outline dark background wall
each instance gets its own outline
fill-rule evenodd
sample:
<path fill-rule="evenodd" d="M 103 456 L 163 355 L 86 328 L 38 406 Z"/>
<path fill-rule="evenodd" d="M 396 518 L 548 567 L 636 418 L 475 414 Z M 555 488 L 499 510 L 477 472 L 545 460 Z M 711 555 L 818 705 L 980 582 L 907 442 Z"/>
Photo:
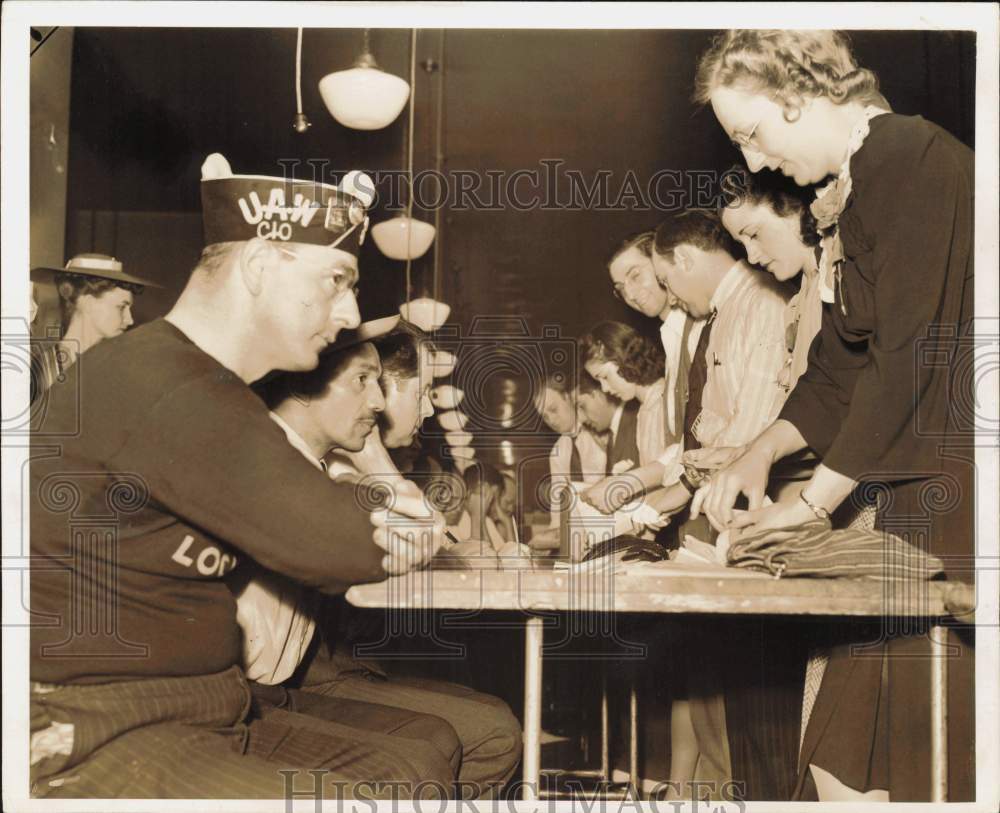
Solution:
<path fill-rule="evenodd" d="M 441 105 L 442 170 L 476 172 L 485 181 L 478 195 L 488 199 L 485 172 L 535 171 L 545 178 L 544 160 L 560 161 L 556 186 L 519 180 L 517 194 L 535 205 L 523 211 L 505 201 L 494 211 L 441 211 L 439 296 L 453 306 L 454 318 L 466 331 L 475 315 L 525 316 L 534 332 L 543 324 L 559 324 L 564 335 L 576 336 L 600 318 L 619 318 L 656 330 L 610 297 L 601 261 L 624 234 L 656 224 L 662 214 L 625 195 L 614 211 L 562 207 L 571 199 L 566 171 L 577 171 L 588 185 L 603 171 L 607 176 L 607 203 L 613 204 L 633 177 L 641 196 L 657 170 L 679 170 L 684 176 L 660 183 L 662 202 L 684 203 L 678 194 L 706 181 L 697 172 L 724 169 L 738 159 L 710 112 L 689 103 L 694 65 L 713 31 L 584 31 L 426 30 L 418 33 L 417 60 L 435 58 L 442 73 L 416 72 L 416 170 L 433 168 L 438 109 Z M 316 84 L 325 73 L 348 67 L 362 44 L 359 30 L 307 29 L 303 40 L 303 101 L 314 126 L 304 136 L 293 132 L 295 29 L 115 29 L 77 28 L 72 72 L 66 255 L 89 249 L 116 254 L 133 270 L 162 282 L 166 290 L 146 292 L 136 310 L 141 320 L 163 314 L 179 292 L 200 248 L 198 183 L 200 163 L 210 151 L 223 151 L 237 173 L 280 173 L 279 159 L 328 159 L 332 175 L 351 169 L 386 170 L 402 168 L 406 114 L 383 131 L 361 132 L 340 127 L 325 111 Z M 859 61 L 879 73 L 884 92 L 898 112 L 924 114 L 972 145 L 975 35 L 955 32 L 854 32 Z M 390 314 L 405 297 L 402 264 L 384 258 L 369 239 L 362 250 L 362 312 L 367 316 Z M 405 77 L 408 71 L 409 31 L 374 30 L 371 45 L 383 69 Z M 434 250 L 413 265 L 414 295 L 434 291 Z M 388 186 L 382 186 L 373 222 L 387 217 Z M 424 199 L 434 198 L 434 183 L 423 185 Z"/>

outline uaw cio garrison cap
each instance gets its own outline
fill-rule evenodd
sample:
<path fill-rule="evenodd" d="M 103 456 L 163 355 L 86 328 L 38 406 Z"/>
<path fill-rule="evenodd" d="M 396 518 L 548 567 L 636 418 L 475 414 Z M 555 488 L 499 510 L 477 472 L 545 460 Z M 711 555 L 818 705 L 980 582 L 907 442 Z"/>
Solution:
<path fill-rule="evenodd" d="M 201 195 L 205 245 L 258 238 L 278 242 L 301 243 L 335 248 L 357 256 L 368 227 L 368 210 L 375 198 L 374 184 L 368 175 L 356 170 L 346 174 L 339 186 L 289 177 L 252 175 L 234 175 L 227 160 L 218 152 L 207 157 L 202 166 Z"/>

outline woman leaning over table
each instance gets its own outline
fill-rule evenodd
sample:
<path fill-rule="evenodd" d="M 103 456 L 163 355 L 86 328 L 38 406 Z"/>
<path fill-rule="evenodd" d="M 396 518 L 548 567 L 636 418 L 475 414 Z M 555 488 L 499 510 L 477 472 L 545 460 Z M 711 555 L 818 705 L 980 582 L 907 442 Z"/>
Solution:
<path fill-rule="evenodd" d="M 973 153 L 944 130 L 920 117 L 891 114 L 873 73 L 857 65 L 845 35 L 831 31 L 731 31 L 721 34 L 700 60 L 695 99 L 708 104 L 753 171 L 778 170 L 803 187 L 833 177 L 811 206 L 820 228 L 837 225 L 837 239 L 826 241 L 820 275 L 833 300 L 809 352 L 808 365 L 776 422 L 700 494 L 698 503 L 717 527 L 777 528 L 800 525 L 835 510 L 860 483 L 881 496 L 878 525 L 944 557 L 952 577 L 967 578 L 972 551 L 972 476 L 970 419 L 950 406 L 971 403 L 971 393 L 954 391 L 963 383 L 963 337 L 970 339 L 973 310 Z M 859 793 L 900 802 L 929 799 L 928 641 L 924 636 L 886 636 L 858 657 L 845 645 L 831 659 L 802 746 L 796 798 L 859 798 Z M 971 729 L 972 636 L 956 639 L 963 657 L 950 659 L 950 799 L 973 799 L 975 778 Z M 800 496 L 759 507 L 772 463 L 808 446 L 823 459 Z M 750 512 L 733 513 L 733 503 L 741 492 L 750 499 Z"/>

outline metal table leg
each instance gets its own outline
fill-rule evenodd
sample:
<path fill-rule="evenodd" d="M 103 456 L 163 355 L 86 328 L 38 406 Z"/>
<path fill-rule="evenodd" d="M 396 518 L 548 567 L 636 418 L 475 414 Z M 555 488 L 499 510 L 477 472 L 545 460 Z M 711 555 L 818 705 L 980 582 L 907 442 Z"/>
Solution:
<path fill-rule="evenodd" d="M 601 736 L 600 775 L 601 783 L 609 783 L 611 778 L 610 757 L 608 692 L 607 671 L 607 664 L 602 662 L 601 673 Z"/>
<path fill-rule="evenodd" d="M 543 619 L 539 617 L 529 617 L 526 622 L 525 631 L 525 695 L 523 749 L 523 781 L 522 796 L 525 801 L 533 801 L 538 799 L 540 773 L 540 751 L 542 692 L 542 665 Z"/>
<path fill-rule="evenodd" d="M 930 629 L 931 671 L 931 788 L 931 802 L 947 802 L 948 796 L 948 628 L 936 624 Z"/>
<path fill-rule="evenodd" d="M 638 715 L 637 692 L 635 677 L 630 679 L 629 696 L 630 705 L 629 722 L 629 780 L 633 793 L 637 795 L 633 798 L 640 798 L 638 759 Z"/>

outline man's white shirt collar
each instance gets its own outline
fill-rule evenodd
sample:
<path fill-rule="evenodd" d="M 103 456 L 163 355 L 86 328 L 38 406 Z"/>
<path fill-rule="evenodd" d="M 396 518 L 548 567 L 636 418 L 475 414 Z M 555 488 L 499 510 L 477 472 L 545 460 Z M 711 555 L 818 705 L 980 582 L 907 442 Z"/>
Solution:
<path fill-rule="evenodd" d="M 620 402 L 613 415 L 610 424 L 610 430 L 613 438 L 616 438 L 619 430 L 620 423 L 625 407 L 625 402 Z"/>

